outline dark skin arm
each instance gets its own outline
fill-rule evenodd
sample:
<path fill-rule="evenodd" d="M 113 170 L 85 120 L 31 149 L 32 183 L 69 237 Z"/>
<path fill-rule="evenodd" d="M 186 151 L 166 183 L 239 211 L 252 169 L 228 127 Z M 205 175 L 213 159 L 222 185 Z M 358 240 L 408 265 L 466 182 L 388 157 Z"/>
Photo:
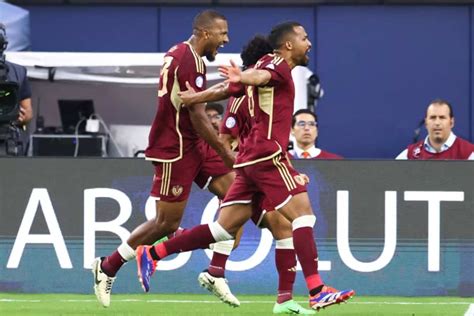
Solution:
<path fill-rule="evenodd" d="M 205 112 L 205 104 L 201 103 L 197 103 L 199 104 L 194 104 L 187 107 L 190 114 L 190 118 L 194 128 L 203 139 L 217 152 L 224 162 L 227 167 L 232 168 L 234 163 L 234 157 L 232 152 L 218 136 Z"/>
<path fill-rule="evenodd" d="M 178 92 L 178 95 L 181 99 L 184 104 L 188 105 L 209 102 L 213 102 L 222 100 L 227 99 L 230 95 L 228 92 L 228 83 L 224 82 L 219 83 L 213 86 L 208 89 L 196 93 L 190 84 L 187 81 L 186 84 L 187 90 L 185 91 Z"/>

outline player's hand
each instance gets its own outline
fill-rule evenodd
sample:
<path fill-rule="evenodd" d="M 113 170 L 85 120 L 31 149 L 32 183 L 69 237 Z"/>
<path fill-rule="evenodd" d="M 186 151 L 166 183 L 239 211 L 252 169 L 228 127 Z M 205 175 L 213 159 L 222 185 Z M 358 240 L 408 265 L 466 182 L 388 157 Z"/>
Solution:
<path fill-rule="evenodd" d="M 194 89 L 189 83 L 188 81 L 185 82 L 187 90 L 178 92 L 178 96 L 180 97 L 182 102 L 185 106 L 188 105 L 193 104 L 194 96 L 195 98 L 196 93 Z"/>
<path fill-rule="evenodd" d="M 303 179 L 305 182 L 305 184 L 309 184 L 310 180 L 308 176 L 305 174 L 300 173 L 300 175 Z"/>
<path fill-rule="evenodd" d="M 240 82 L 241 78 L 241 70 L 233 60 L 230 60 L 230 66 L 226 66 L 222 65 L 218 68 L 219 72 L 222 77 L 226 78 L 225 82 L 232 82 L 236 83 Z"/>

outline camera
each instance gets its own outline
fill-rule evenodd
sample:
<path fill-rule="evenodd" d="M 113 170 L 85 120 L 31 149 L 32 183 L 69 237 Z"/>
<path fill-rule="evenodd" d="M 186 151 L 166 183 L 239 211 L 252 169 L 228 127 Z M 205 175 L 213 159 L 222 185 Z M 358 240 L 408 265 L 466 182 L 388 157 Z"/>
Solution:
<path fill-rule="evenodd" d="M 19 114 L 19 87 L 18 83 L 8 80 L 9 67 L 4 53 L 8 43 L 4 25 L 0 23 L 0 134 L 0 138 L 5 140 L 6 151 L 7 155 L 14 155 L 14 156 L 22 154 L 23 143 L 20 139 L 20 128 L 15 124 Z"/>

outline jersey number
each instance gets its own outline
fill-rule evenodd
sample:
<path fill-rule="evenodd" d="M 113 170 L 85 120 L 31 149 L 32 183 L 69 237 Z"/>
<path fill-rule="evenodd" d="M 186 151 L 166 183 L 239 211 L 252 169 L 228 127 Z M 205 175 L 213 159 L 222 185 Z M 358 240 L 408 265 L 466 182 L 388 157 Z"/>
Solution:
<path fill-rule="evenodd" d="M 169 68 L 173 59 L 174 58 L 170 56 L 166 56 L 164 59 L 164 63 L 161 70 L 160 75 L 160 77 L 162 81 L 162 86 L 160 90 L 158 92 L 158 97 L 161 97 L 167 94 L 168 93 L 167 88 L 168 74 Z"/>

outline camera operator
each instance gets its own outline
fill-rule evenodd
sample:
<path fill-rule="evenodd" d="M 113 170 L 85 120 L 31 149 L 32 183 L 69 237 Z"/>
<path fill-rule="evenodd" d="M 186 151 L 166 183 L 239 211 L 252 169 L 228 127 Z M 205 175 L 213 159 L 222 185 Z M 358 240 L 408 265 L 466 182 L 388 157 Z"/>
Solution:
<path fill-rule="evenodd" d="M 0 117 L 0 155 L 11 155 L 16 156 L 25 154 L 27 141 L 26 126 L 32 119 L 33 115 L 31 99 L 31 88 L 27 78 L 26 67 L 6 61 L 4 53 L 8 44 L 5 27 L 4 25 L 0 23 L 0 85 L 7 83 L 14 83 L 17 85 L 18 115 L 16 118 L 9 118 L 6 122 L 4 118 Z"/>

